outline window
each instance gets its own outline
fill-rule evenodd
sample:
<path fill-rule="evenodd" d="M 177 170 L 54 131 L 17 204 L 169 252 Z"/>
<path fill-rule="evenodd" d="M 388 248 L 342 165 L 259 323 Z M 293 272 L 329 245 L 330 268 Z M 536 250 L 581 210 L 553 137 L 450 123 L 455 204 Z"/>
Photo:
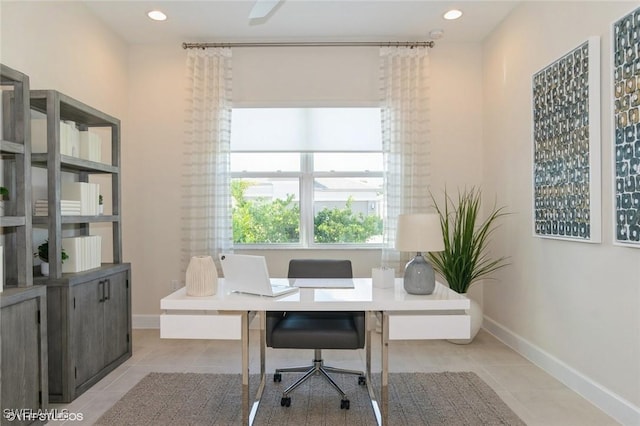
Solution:
<path fill-rule="evenodd" d="M 233 240 L 236 245 L 277 245 L 298 247 L 357 246 L 377 246 L 382 243 L 383 189 L 383 168 L 380 127 L 380 110 L 376 108 L 239 108 L 233 110 L 231 137 L 231 164 L 233 215 Z"/>

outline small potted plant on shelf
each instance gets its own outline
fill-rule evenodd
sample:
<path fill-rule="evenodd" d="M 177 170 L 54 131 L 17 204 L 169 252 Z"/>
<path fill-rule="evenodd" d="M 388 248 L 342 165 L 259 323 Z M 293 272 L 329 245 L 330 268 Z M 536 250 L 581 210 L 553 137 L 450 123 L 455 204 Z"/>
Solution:
<path fill-rule="evenodd" d="M 104 211 L 103 198 L 104 197 L 100 194 L 98 199 L 99 209 L 98 208 L 99 215 L 103 215 Z"/>
<path fill-rule="evenodd" d="M 493 206 L 483 221 L 481 217 L 481 190 L 472 188 L 458 193 L 457 199 L 450 198 L 445 189 L 445 202 L 439 206 L 432 194 L 431 195 L 434 205 L 439 215 L 445 248 L 443 251 L 430 253 L 428 255 L 434 269 L 445 278 L 451 289 L 461 294 L 466 294 L 470 286 L 476 281 L 487 277 L 493 272 L 507 265 L 507 257 L 491 258 L 487 253 L 487 248 L 491 235 L 495 229 L 497 220 L 508 214 L 503 207 Z M 455 343 L 470 343 L 478 332 L 482 322 L 482 311 L 480 306 L 471 298 L 471 339 L 450 340 Z"/>
<path fill-rule="evenodd" d="M 48 240 L 47 240 L 38 246 L 38 251 L 33 255 L 37 257 L 42 261 L 41 266 L 41 274 L 44 276 L 49 276 L 49 261 L 48 244 Z M 69 258 L 64 249 L 62 249 L 61 256 L 61 261 L 62 263 Z"/>
<path fill-rule="evenodd" d="M 3 215 L 4 213 L 4 201 L 8 198 L 9 194 L 9 190 L 5 187 L 4 186 L 0 186 L 0 214 Z"/>

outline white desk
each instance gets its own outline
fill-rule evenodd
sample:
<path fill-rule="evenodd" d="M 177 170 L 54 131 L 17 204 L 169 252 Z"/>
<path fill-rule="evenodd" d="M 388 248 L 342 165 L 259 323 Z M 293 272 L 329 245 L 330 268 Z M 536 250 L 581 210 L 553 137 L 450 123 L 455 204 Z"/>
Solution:
<path fill-rule="evenodd" d="M 401 339 L 457 339 L 470 337 L 470 318 L 465 312 L 471 305 L 467 298 L 438 283 L 433 294 L 425 296 L 409 295 L 403 290 L 402 279 L 396 279 L 395 287 L 386 289 L 372 288 L 371 278 L 355 278 L 353 288 L 347 289 L 317 288 L 302 288 L 297 292 L 275 298 L 225 292 L 224 279 L 220 279 L 217 295 L 205 297 L 187 297 L 185 287 L 161 299 L 161 338 L 214 339 L 242 340 L 242 354 L 243 424 L 252 424 L 265 383 L 265 311 L 365 311 L 377 314 L 381 325 L 381 387 L 378 400 L 372 387 L 371 372 L 371 341 L 375 328 L 370 322 L 371 315 L 367 315 L 366 362 L 367 385 L 378 424 L 386 424 L 388 412 L 388 340 Z M 260 314 L 261 380 L 253 405 L 250 400 L 249 385 L 249 323 L 255 314 Z"/>

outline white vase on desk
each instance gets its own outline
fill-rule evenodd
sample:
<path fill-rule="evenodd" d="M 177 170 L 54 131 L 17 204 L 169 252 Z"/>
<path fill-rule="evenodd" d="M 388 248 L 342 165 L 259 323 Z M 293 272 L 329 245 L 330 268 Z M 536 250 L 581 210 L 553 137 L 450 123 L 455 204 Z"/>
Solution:
<path fill-rule="evenodd" d="M 210 296 L 216 294 L 218 285 L 218 277 L 215 264 L 211 256 L 193 256 L 191 259 L 186 271 L 186 281 L 185 279 L 186 292 L 188 296 Z"/>

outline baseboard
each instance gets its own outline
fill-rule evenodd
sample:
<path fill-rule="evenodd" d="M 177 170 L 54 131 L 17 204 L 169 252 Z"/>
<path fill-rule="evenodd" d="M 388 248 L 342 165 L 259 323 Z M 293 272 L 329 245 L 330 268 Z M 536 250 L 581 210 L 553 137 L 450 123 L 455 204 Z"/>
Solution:
<path fill-rule="evenodd" d="M 160 315 L 132 315 L 132 329 L 160 329 Z"/>
<path fill-rule="evenodd" d="M 585 398 L 617 421 L 624 425 L 640 425 L 640 408 L 604 387 L 560 360 L 488 317 L 484 315 L 483 328 L 511 348 Z"/>

